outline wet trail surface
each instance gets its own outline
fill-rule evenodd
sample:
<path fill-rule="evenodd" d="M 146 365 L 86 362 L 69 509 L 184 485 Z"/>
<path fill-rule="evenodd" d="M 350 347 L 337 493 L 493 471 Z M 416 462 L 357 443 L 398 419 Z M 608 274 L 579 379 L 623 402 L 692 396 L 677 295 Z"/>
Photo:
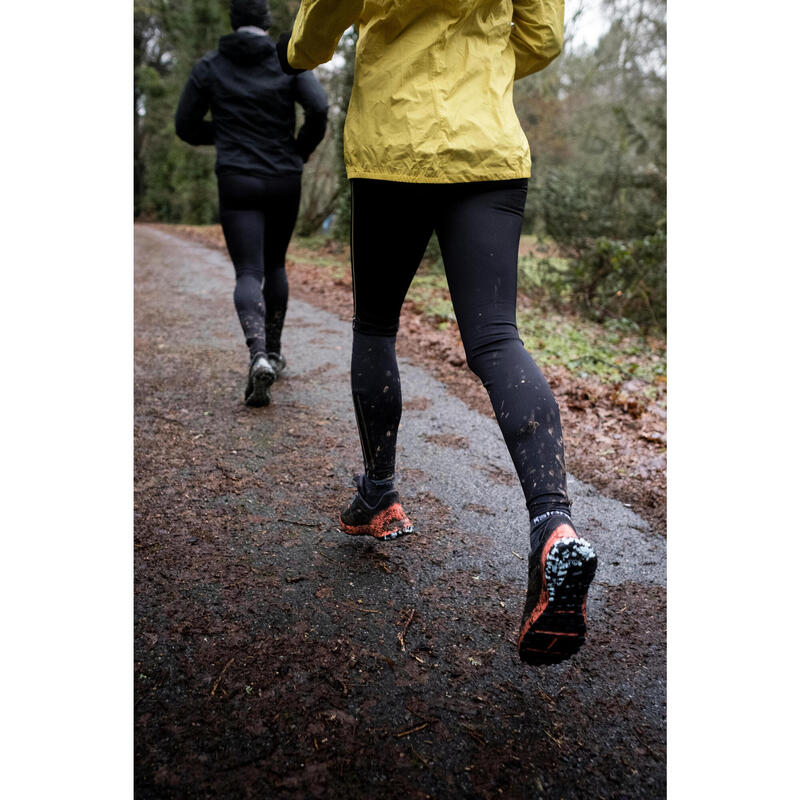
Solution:
<path fill-rule="evenodd" d="M 587 643 L 575 658 L 555 667 L 530 669 L 519 662 L 514 647 L 525 593 L 527 521 L 522 494 L 495 422 L 470 409 L 422 370 L 400 360 L 405 412 L 398 440 L 398 488 L 419 533 L 388 543 L 344 536 L 335 530 L 336 511 L 352 496 L 351 479 L 361 468 L 348 384 L 350 327 L 333 315 L 292 298 L 283 341 L 289 368 L 273 389 L 273 405 L 251 410 L 242 404 L 247 356 L 232 304 L 232 269 L 225 255 L 147 226 L 137 226 L 135 241 L 135 781 L 137 798 L 394 797 L 651 798 L 665 795 L 665 541 L 631 510 L 570 478 L 576 527 L 595 544 L 600 566 L 589 597 Z"/>

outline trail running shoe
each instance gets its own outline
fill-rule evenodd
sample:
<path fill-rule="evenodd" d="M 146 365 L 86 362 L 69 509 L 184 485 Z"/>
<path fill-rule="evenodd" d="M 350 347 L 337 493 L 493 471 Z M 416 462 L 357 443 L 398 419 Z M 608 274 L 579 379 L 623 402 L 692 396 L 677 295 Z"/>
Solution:
<path fill-rule="evenodd" d="M 266 353 L 267 358 L 275 373 L 276 380 L 281 374 L 285 370 L 287 362 L 284 356 L 278 353 L 272 352 Z"/>
<path fill-rule="evenodd" d="M 269 405 L 271 398 L 269 389 L 277 376 L 266 355 L 262 353 L 257 353 L 252 360 L 250 366 L 247 386 L 245 394 L 245 403 L 249 406 L 257 407 Z"/>
<path fill-rule="evenodd" d="M 528 591 L 517 647 L 522 662 L 534 665 L 555 664 L 575 654 L 584 642 L 586 629 L 586 605 L 589 586 L 595 574 L 598 560 L 591 545 L 577 535 L 571 525 L 565 523 L 558 526 L 546 539 L 543 546 L 530 555 Z"/>
<path fill-rule="evenodd" d="M 359 490 L 351 503 L 340 513 L 339 528 L 342 532 L 352 535 L 368 535 L 381 540 L 389 540 L 414 532 L 413 526 L 400 504 L 398 492 L 394 489 L 387 491 L 374 506 L 368 505 L 361 491 L 362 477 L 355 480 Z"/>

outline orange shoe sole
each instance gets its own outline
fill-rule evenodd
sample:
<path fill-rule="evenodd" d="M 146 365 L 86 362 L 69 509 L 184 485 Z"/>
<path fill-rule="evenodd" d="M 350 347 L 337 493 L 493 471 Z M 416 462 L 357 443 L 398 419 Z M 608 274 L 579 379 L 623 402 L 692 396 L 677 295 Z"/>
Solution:
<path fill-rule="evenodd" d="M 522 662 L 534 665 L 546 665 L 555 664 L 575 654 L 585 641 L 586 625 L 586 605 L 589 587 L 596 571 L 597 559 L 592 547 L 586 540 L 579 538 L 569 525 L 560 525 L 549 537 L 542 551 L 541 559 L 542 581 L 538 602 L 522 626 L 518 641 L 518 651 Z"/>
<path fill-rule="evenodd" d="M 355 526 L 345 524 L 339 516 L 339 530 L 349 535 L 356 536 L 366 535 L 381 540 L 391 540 L 403 535 L 414 533 L 413 525 L 406 515 L 400 503 L 395 503 L 374 516 L 368 524 Z"/>

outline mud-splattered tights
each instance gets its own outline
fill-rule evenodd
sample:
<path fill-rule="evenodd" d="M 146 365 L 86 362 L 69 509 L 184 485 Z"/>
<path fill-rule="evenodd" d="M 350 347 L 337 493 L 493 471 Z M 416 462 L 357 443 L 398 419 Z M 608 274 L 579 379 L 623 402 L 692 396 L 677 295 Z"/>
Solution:
<path fill-rule="evenodd" d="M 251 356 L 258 352 L 280 352 L 282 331 L 288 300 L 288 283 L 285 266 L 285 256 L 299 209 L 301 178 L 299 174 L 267 178 L 241 174 L 221 174 L 218 179 L 221 222 L 227 246 L 236 274 L 234 302 Z"/>
<path fill-rule="evenodd" d="M 352 222 L 351 241 L 354 305 L 354 329 L 351 372 L 353 398 L 366 472 L 371 481 L 385 480 L 394 476 L 396 439 L 402 410 L 402 394 L 394 347 L 402 303 L 433 232 L 437 234 L 449 288 L 469 367 L 483 382 L 519 477 L 531 518 L 546 511 L 569 508 L 560 414 L 549 385 L 520 340 L 516 324 L 517 256 L 527 189 L 527 179 L 456 184 L 413 184 L 365 179 L 351 180 Z"/>

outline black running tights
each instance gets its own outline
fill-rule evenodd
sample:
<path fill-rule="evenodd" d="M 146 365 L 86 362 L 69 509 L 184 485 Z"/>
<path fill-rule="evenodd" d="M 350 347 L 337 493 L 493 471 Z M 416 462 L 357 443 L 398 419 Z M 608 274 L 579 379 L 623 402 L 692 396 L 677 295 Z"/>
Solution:
<path fill-rule="evenodd" d="M 569 509 L 560 415 L 556 402 L 546 380 L 519 338 L 516 322 L 517 258 L 527 187 L 527 179 L 455 184 L 412 184 L 365 179 L 351 180 L 352 221 L 351 242 L 354 306 L 354 327 L 351 373 L 352 391 L 366 474 L 371 480 L 384 480 L 394 476 L 396 439 L 402 410 L 401 386 L 395 354 L 395 342 L 403 300 L 433 232 L 437 234 L 454 309 L 469 366 L 486 387 L 497 419 L 521 483 L 531 518 L 548 510 Z"/>
<path fill-rule="evenodd" d="M 300 174 L 266 178 L 241 174 L 223 174 L 218 177 L 220 217 L 226 243 L 236 274 L 234 302 L 251 356 L 258 352 L 280 352 L 282 331 L 288 300 L 288 283 L 285 266 L 285 257 L 299 209 L 301 181 Z"/>

